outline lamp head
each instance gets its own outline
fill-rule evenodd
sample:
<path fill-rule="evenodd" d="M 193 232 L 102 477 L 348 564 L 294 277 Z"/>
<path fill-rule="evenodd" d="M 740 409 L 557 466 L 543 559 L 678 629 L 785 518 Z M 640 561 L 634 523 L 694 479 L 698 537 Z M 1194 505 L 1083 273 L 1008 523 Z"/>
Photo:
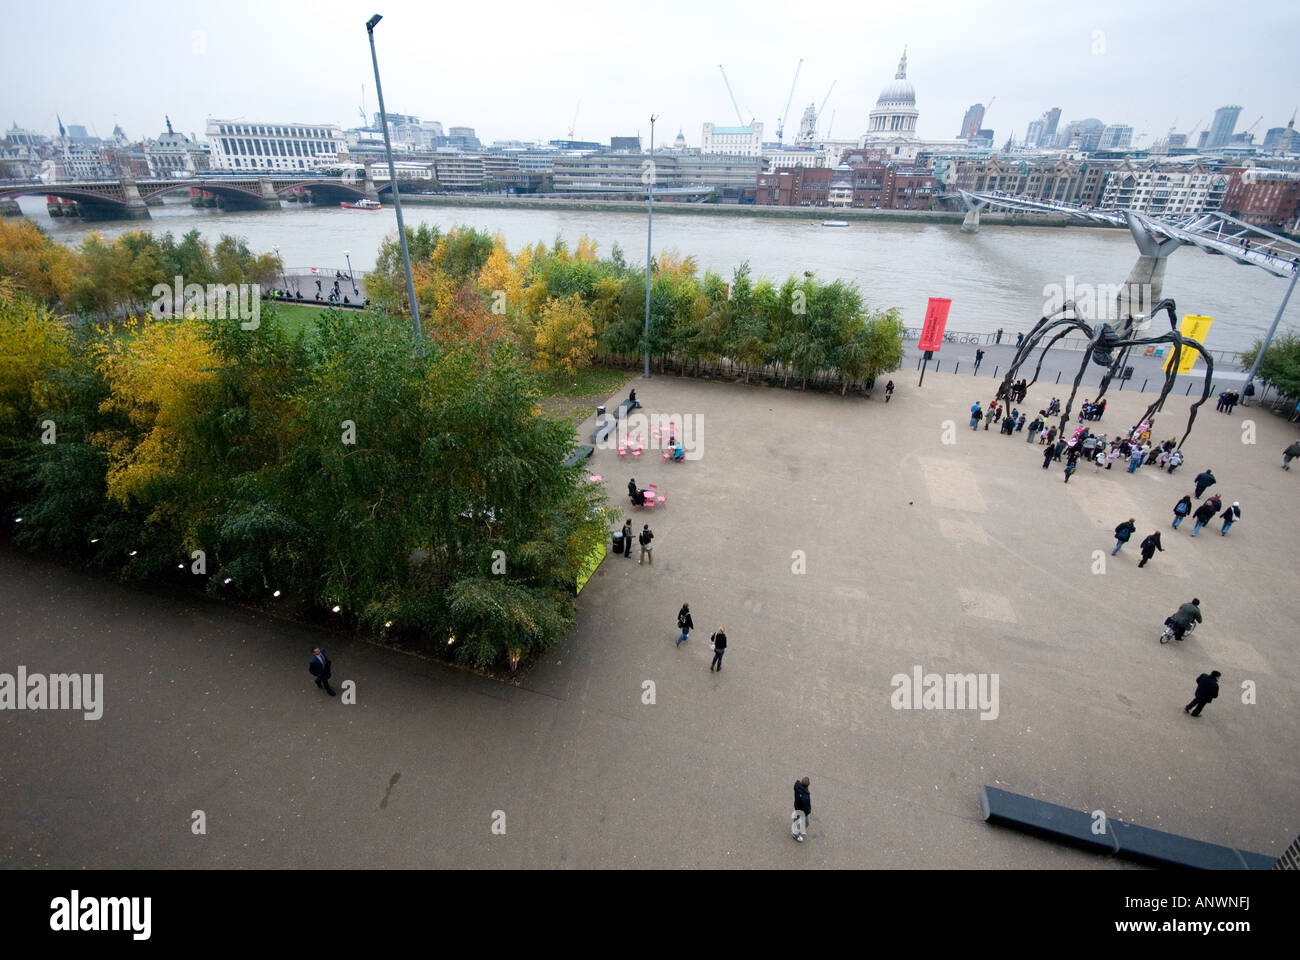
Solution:
<path fill-rule="evenodd" d="M 382 15 L 376 14 L 369 19 L 366 23 L 367 32 L 373 32 L 374 28 L 382 18 Z"/>

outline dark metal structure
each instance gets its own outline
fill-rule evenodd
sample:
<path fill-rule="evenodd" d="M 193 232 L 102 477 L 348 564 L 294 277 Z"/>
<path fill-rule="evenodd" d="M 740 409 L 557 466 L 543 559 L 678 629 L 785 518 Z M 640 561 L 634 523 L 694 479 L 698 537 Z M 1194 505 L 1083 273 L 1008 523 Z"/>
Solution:
<path fill-rule="evenodd" d="M 1148 408 L 1139 422 L 1149 422 L 1152 416 L 1161 410 L 1174 385 L 1183 349 L 1197 350 L 1207 367 L 1202 397 L 1191 406 L 1186 430 L 1179 442 L 1180 448 L 1190 433 L 1199 408 L 1209 398 L 1213 379 L 1213 358 L 1199 342 L 1180 333 L 1173 299 L 1163 299 L 1152 308 L 1152 318 L 1163 312 L 1169 317 L 1170 332 L 1152 335 L 1138 335 L 1138 322 L 1148 319 L 1128 317 L 1117 325 L 1103 322 L 1094 326 L 1078 316 L 1073 301 L 1067 301 L 1059 311 L 1041 318 L 1023 340 L 1015 355 L 999 389 L 999 396 L 1010 396 L 1011 388 L 1021 367 L 1048 335 L 1053 334 L 1042 349 L 1029 386 L 1037 381 L 1046 354 L 1056 342 L 1075 332 L 1082 332 L 1088 339 L 1088 345 L 1060 417 L 1059 435 L 1063 437 L 1078 389 L 1090 361 L 1109 369 L 1102 379 L 1096 401 L 1101 400 L 1132 346 L 1173 344 L 1164 384 L 1157 398 Z"/>

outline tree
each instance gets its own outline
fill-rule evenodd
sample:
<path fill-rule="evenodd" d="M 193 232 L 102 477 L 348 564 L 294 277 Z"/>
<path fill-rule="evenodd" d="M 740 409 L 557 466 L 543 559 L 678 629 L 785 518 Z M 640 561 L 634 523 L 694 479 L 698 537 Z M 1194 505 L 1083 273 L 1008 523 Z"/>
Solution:
<path fill-rule="evenodd" d="M 1258 375 L 1265 384 L 1270 384 L 1282 395 L 1288 397 L 1300 397 L 1300 336 L 1292 331 L 1273 338 L 1260 364 Z M 1248 350 L 1240 354 L 1241 363 L 1248 369 L 1253 365 L 1263 345 L 1261 338 Z"/>
<path fill-rule="evenodd" d="M 536 335 L 538 366 L 545 371 L 562 369 L 571 377 L 578 368 L 589 365 L 595 346 L 595 337 L 591 317 L 580 296 L 575 294 L 563 299 L 550 299 L 544 309 Z"/>

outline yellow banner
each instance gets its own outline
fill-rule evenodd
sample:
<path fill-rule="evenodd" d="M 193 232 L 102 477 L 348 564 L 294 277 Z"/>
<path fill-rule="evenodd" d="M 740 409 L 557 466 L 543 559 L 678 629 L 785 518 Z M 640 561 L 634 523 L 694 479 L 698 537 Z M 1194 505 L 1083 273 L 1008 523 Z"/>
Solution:
<path fill-rule="evenodd" d="M 1180 327 L 1180 333 L 1185 337 L 1189 337 L 1196 340 L 1204 346 L 1207 333 L 1213 321 L 1211 317 L 1202 316 L 1184 315 Z M 1178 374 L 1185 374 L 1190 372 L 1200 356 L 1195 350 L 1184 347 L 1179 360 Z M 1174 347 L 1169 345 L 1169 356 L 1163 368 L 1168 372 L 1173 359 Z"/>

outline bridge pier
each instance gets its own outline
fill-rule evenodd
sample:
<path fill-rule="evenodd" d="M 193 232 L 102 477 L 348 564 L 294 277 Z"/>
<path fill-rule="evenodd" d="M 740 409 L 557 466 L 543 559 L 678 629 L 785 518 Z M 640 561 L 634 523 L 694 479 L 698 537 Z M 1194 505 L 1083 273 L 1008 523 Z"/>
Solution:
<path fill-rule="evenodd" d="M 1148 314 L 1152 306 L 1162 298 L 1163 279 L 1169 255 L 1184 244 L 1181 240 L 1157 236 L 1138 216 L 1130 212 L 1126 216 L 1131 233 L 1138 248 L 1139 255 L 1116 299 L 1116 317 L 1122 319 L 1128 316 L 1136 316 Z M 1146 329 L 1148 322 L 1134 329 Z"/>
<path fill-rule="evenodd" d="M 81 204 L 84 219 L 114 219 L 145 220 L 153 218 L 147 206 L 139 191 L 134 178 L 124 177 L 120 181 L 125 199 L 125 205 L 120 210 L 120 215 L 99 217 L 87 216 L 87 204 Z M 98 213 L 96 209 L 90 213 Z"/>
<path fill-rule="evenodd" d="M 967 212 L 960 228 L 960 232 L 966 234 L 978 233 L 980 225 L 980 211 L 987 203 L 974 199 L 963 192 L 962 197 L 967 208 Z"/>
<path fill-rule="evenodd" d="M 10 199 L 0 199 L 0 216 L 21 216 L 22 212 L 16 200 Z"/>

